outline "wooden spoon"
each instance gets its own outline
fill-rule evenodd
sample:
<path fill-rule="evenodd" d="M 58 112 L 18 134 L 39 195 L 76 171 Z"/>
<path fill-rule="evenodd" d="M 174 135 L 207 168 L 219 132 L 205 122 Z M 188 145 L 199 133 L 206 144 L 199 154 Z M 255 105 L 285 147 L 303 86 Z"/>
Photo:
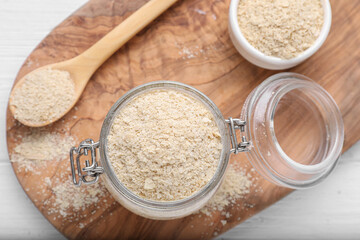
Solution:
<path fill-rule="evenodd" d="M 161 14 L 178 0 L 151 0 L 130 16 L 87 50 L 78 56 L 68 60 L 43 66 L 31 72 L 37 71 L 41 69 L 48 68 L 66 71 L 70 73 L 71 78 L 75 85 L 75 93 L 76 95 L 73 103 L 69 105 L 68 109 L 64 111 L 62 115 L 58 117 L 45 122 L 37 123 L 32 123 L 22 119 L 16 119 L 20 122 L 25 125 L 32 127 L 41 127 L 56 121 L 66 114 L 76 103 L 80 97 L 87 83 L 93 74 L 107 59 L 130 39 Z M 9 107 L 13 115 L 15 116 L 16 107 L 12 103 L 12 98 L 15 89 L 19 88 L 25 81 L 27 75 L 23 76 L 11 91 L 9 103 Z"/>

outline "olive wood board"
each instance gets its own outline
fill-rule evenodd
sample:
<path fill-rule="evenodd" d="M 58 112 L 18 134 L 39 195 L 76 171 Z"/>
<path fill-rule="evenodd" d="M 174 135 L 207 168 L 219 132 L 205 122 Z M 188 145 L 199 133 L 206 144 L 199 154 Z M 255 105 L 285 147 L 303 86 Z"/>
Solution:
<path fill-rule="evenodd" d="M 239 55 L 229 38 L 228 27 L 228 9 L 230 0 L 221 1 L 215 0 L 202 1 L 198 0 L 185 0 L 178 2 L 132 39 L 101 66 L 92 77 L 75 108 L 60 120 L 50 126 L 50 130 L 74 136 L 78 142 L 87 138 L 98 140 L 102 123 L 108 111 L 118 98 L 132 88 L 151 81 L 160 80 L 170 80 L 182 82 L 195 87 L 210 97 L 223 113 L 224 117 L 238 117 L 248 94 L 266 78 L 278 72 L 266 70 L 252 65 Z M 33 189 L 47 177 L 53 178 L 61 173 L 70 174 L 68 170 L 69 163 L 68 159 L 48 165 L 39 175 L 28 172 L 19 171 L 17 164 L 13 162 L 13 167 L 19 181 L 29 197 L 46 218 L 65 236 L 71 239 L 188 239 L 211 238 L 232 228 L 287 195 L 292 190 L 273 185 L 259 176 L 255 179 L 258 191 L 254 188 L 243 198 L 238 200 L 236 206 L 230 206 L 225 210 L 232 214 L 228 219 L 219 212 L 215 212 L 211 217 L 199 213 L 180 219 L 165 221 L 150 220 L 131 213 L 107 195 L 107 207 L 97 209 L 95 205 L 79 212 L 83 215 L 96 210 L 94 215 L 70 221 L 65 217 L 54 218 L 43 203 L 53 193 L 48 188 L 44 194 L 39 194 Z M 345 135 L 344 152 L 360 138 L 360 0 L 345 0 L 343 1 L 331 1 L 333 16 L 332 27 L 327 40 L 317 53 L 300 65 L 289 70 L 306 75 L 321 85 L 333 96 L 341 111 L 345 126 Z M 40 66 L 65 60 L 80 54 L 146 2 L 142 0 L 90 0 L 53 30 L 33 51 L 20 69 L 15 82 L 27 73 Z M 13 153 L 14 148 L 19 142 L 18 138 L 30 130 L 17 122 L 7 109 L 7 142 L 9 154 Z M 231 155 L 232 161 L 239 161 L 248 172 L 251 167 L 244 154 Z M 226 218 L 225 226 L 220 222 Z"/>

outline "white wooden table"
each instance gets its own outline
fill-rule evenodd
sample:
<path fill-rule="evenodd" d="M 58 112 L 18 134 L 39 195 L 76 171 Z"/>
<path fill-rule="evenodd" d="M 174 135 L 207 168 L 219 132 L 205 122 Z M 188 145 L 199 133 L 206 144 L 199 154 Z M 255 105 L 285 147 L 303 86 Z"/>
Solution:
<path fill-rule="evenodd" d="M 14 79 L 22 63 L 32 50 L 47 34 L 54 27 L 80 6 L 87 1 L 83 0 L 0 0 L 0 239 L 60 239 L 64 238 L 40 213 L 33 205 L 19 185 L 9 162 L 6 146 L 5 131 L 5 115 L 8 95 Z M 294 192 L 284 199 L 225 234 L 221 235 L 219 239 L 319 239 L 360 239 L 360 142 L 359 142 L 344 154 L 338 168 L 328 180 L 316 188 Z"/>

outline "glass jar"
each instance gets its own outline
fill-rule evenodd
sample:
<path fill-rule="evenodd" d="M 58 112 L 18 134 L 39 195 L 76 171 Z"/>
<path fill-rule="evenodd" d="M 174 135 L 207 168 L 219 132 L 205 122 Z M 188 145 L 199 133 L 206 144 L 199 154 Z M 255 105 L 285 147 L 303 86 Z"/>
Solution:
<path fill-rule="evenodd" d="M 94 142 L 91 138 L 81 142 L 79 148 L 73 147 L 70 152 L 70 160 L 74 185 L 91 184 L 97 181 L 102 173 L 105 185 L 119 203 L 136 214 L 153 219 L 172 219 L 186 216 L 200 209 L 215 193 L 220 186 L 228 165 L 230 154 L 244 152 L 252 165 L 264 178 L 277 185 L 298 189 L 315 185 L 327 177 L 335 167 L 341 153 L 344 137 L 343 123 L 339 109 L 333 99 L 322 87 L 303 75 L 292 73 L 280 73 L 270 77 L 253 90 L 246 100 L 240 118 L 231 118 L 225 119 L 215 104 L 204 94 L 192 87 L 178 82 L 164 81 L 151 82 L 134 88 L 119 99 L 112 107 L 105 118 L 101 131 L 99 142 Z M 200 190 L 187 198 L 175 201 L 154 201 L 142 198 L 129 191 L 118 179 L 110 163 L 107 151 L 107 137 L 117 112 L 130 101 L 137 96 L 153 89 L 172 89 L 185 92 L 203 103 L 212 113 L 220 131 L 222 144 L 222 149 L 217 169 L 211 180 Z M 82 167 L 82 155 L 90 156 L 90 160 L 85 160 L 85 167 Z M 97 164 L 96 153 L 99 149 L 101 166 Z"/>

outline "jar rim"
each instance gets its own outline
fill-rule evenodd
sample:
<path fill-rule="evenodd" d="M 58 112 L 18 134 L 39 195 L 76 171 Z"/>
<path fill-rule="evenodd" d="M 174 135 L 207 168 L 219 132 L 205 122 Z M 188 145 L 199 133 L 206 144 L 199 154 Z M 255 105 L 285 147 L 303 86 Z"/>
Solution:
<path fill-rule="evenodd" d="M 330 165 L 334 163 L 334 162 L 338 159 L 333 157 L 336 152 L 337 148 L 332 148 L 331 151 L 326 158 L 322 161 L 318 163 L 310 165 L 302 164 L 297 162 L 288 156 L 285 152 L 281 147 L 276 137 L 276 135 L 274 131 L 274 127 L 270 128 L 270 129 L 273 133 L 273 138 L 276 143 L 275 145 L 277 150 L 280 154 L 289 164 L 300 172 L 312 174 L 312 173 L 316 173 L 321 171 L 328 167 Z M 274 94 L 281 95 L 279 98 L 280 98 L 289 92 L 295 89 L 303 88 L 305 86 L 293 86 L 292 88 L 288 88 L 284 91 L 278 92 Z M 304 78 L 308 78 L 306 79 L 310 81 L 306 82 L 302 82 L 305 84 L 310 83 L 311 86 L 307 86 L 310 87 L 318 87 L 319 93 L 322 92 L 325 94 L 327 94 L 323 88 L 319 88 L 319 85 L 314 85 L 311 79 L 310 79 L 305 76 L 301 76 Z M 273 102 L 273 106 L 271 106 L 273 112 L 273 116 L 275 115 L 276 107 Z M 337 136 L 336 135 L 335 139 L 337 142 L 339 140 Z M 289 77 L 289 75 L 284 75 L 284 77 Z M 273 123 L 273 118 L 271 123 L 272 125 Z M 296 76 L 293 73 L 292 76 Z M 337 131 L 336 134 L 340 134 Z M 331 96 L 330 97 L 332 100 Z"/>
<path fill-rule="evenodd" d="M 230 142 L 227 129 L 225 125 L 225 121 L 220 111 L 214 103 L 204 94 L 198 90 L 188 85 L 182 83 L 171 81 L 156 81 L 144 84 L 132 89 L 123 95 L 110 109 L 103 123 L 100 135 L 100 162 L 113 188 L 121 195 L 128 200 L 133 201 L 145 208 L 151 209 L 152 210 L 161 209 L 162 212 L 167 211 L 176 211 L 176 209 L 180 209 L 194 203 L 192 202 L 202 198 L 210 192 L 214 191 L 215 192 L 225 173 L 226 168 L 228 164 L 230 152 Z M 146 92 L 155 89 L 172 89 L 185 92 L 200 101 L 211 111 L 218 126 L 221 134 L 222 148 L 217 169 L 214 175 L 208 183 L 198 191 L 186 198 L 173 201 L 155 201 L 148 199 L 142 198 L 125 187 L 117 177 L 110 163 L 107 151 L 107 137 L 110 131 L 113 121 L 119 110 L 135 97 Z"/>
<path fill-rule="evenodd" d="M 252 149 L 246 154 L 249 160 L 257 171 L 268 180 L 276 184 L 292 188 L 304 188 L 312 186 L 318 183 L 326 177 L 334 168 L 340 156 L 344 139 L 344 129 L 341 114 L 334 100 L 326 90 L 306 76 L 300 74 L 286 72 L 273 75 L 268 78 L 259 85 L 248 97 L 243 108 L 241 118 L 247 122 L 245 129 L 245 134 L 252 145 Z M 289 157 L 281 147 L 276 137 L 274 129 L 274 118 L 277 105 L 283 96 L 293 90 L 298 90 L 306 87 L 312 89 L 311 94 L 315 97 L 324 101 L 324 105 L 331 114 L 327 115 L 333 124 L 336 131 L 331 135 L 333 142 L 330 150 L 325 157 L 320 162 L 310 165 L 303 164 L 296 161 Z M 257 142 L 252 129 L 259 127 L 253 119 L 260 116 L 256 115 L 252 116 L 257 103 L 264 93 L 270 88 L 272 83 L 288 80 L 280 87 L 280 90 L 273 91 L 266 112 L 270 112 L 270 117 L 269 127 L 272 143 L 276 151 L 285 165 L 294 172 L 311 176 L 308 180 L 300 179 L 292 179 L 293 176 L 281 174 L 275 165 L 271 165 L 271 157 L 258 154 L 257 149 Z M 314 102 L 314 107 L 318 107 Z"/>

